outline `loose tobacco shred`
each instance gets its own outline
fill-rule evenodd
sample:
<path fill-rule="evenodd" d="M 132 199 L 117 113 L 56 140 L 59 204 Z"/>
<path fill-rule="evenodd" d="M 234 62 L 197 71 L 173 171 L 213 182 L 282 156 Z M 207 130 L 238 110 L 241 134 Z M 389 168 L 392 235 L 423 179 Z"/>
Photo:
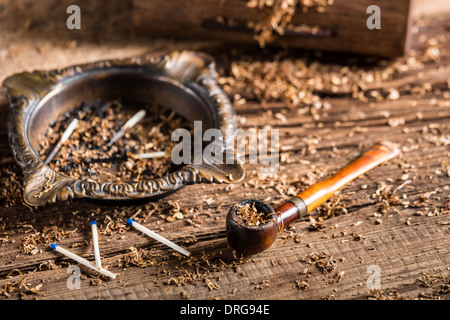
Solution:
<path fill-rule="evenodd" d="M 255 206 L 255 205 L 254 201 L 252 204 L 248 203 L 243 205 L 237 204 L 237 208 L 236 212 L 238 217 L 246 224 L 250 226 L 258 226 L 258 225 L 266 223 L 268 221 L 267 217 L 265 213 L 259 212 Z"/>
<path fill-rule="evenodd" d="M 73 119 L 79 119 L 77 128 L 63 145 L 49 166 L 59 172 L 77 179 L 99 182 L 136 182 L 146 179 L 151 179 L 163 176 L 173 169 L 170 153 L 175 144 L 171 139 L 171 135 L 174 130 L 180 128 L 192 129 L 191 123 L 173 112 L 154 106 L 147 108 L 147 116 L 110 146 L 107 145 L 133 113 L 119 101 L 107 102 L 103 101 L 83 102 L 79 108 L 64 114 L 51 124 L 40 144 L 39 154 L 44 159 L 53 147 L 61 138 L 61 134 Z M 165 152 L 166 156 L 150 159 L 133 158 L 135 154 Z"/>

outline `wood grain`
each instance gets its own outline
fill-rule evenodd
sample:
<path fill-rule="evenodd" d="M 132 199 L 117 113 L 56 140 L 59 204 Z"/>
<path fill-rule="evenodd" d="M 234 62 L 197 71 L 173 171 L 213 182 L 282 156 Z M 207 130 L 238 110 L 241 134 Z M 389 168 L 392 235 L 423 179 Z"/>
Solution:
<path fill-rule="evenodd" d="M 192 185 L 156 202 L 162 209 L 154 212 L 152 203 L 124 204 L 95 203 L 88 201 L 69 201 L 36 209 L 27 207 L 17 200 L 9 204 L 5 195 L 20 197 L 21 173 L 10 152 L 6 125 L 0 125 L 0 178 L 1 190 L 0 223 L 0 299 L 152 299 L 156 300 L 201 299 L 249 300 L 366 299 L 373 296 L 366 284 L 369 266 L 376 265 L 380 268 L 382 298 L 450 299 L 449 294 L 439 293 L 449 273 L 450 257 L 448 144 L 450 116 L 448 89 L 450 43 L 444 22 L 430 18 L 413 37 L 415 51 L 420 52 L 420 39 L 446 37 L 445 47 L 439 61 L 429 61 L 420 68 L 406 70 L 390 80 L 374 85 L 374 89 L 398 88 L 400 95 L 399 99 L 364 102 L 352 98 L 350 90 L 331 95 L 321 93 L 333 107 L 323 111 L 318 119 L 307 113 L 299 113 L 281 102 L 269 103 L 264 110 L 259 102 L 250 100 L 235 106 L 241 128 L 270 126 L 279 130 L 283 150 L 279 174 L 269 180 L 260 180 L 259 166 L 246 164 L 247 179 L 236 185 Z M 225 220 L 227 210 L 240 200 L 251 198 L 263 200 L 275 206 L 338 171 L 378 140 L 390 140 L 400 145 L 402 154 L 353 181 L 321 206 L 313 216 L 323 227 L 308 221 L 298 221 L 285 230 L 268 250 L 248 260 L 235 259 L 226 241 Z M 0 18 L 0 37 L 8 37 L 0 45 L 11 53 L 0 58 L 0 82 L 8 75 L 25 69 L 65 67 L 72 64 L 138 54 L 153 48 L 147 39 L 127 45 L 132 39 L 127 34 L 119 44 L 114 41 L 96 43 L 101 34 L 93 35 L 93 40 L 71 49 L 51 42 L 36 22 L 29 31 L 8 27 Z M 97 282 L 97 276 L 82 267 L 81 289 L 72 291 L 67 288 L 67 265 L 74 263 L 52 251 L 41 235 L 50 234 L 53 241 L 94 262 L 89 222 L 95 218 L 99 224 L 102 265 L 119 274 L 117 279 Z M 197 264 L 191 267 L 165 247 L 126 227 L 125 220 L 134 214 L 144 225 L 188 249 L 199 262 L 204 255 L 214 256 L 217 267 Z M 336 270 L 325 274 L 307 259 L 311 254 L 322 252 L 336 260 Z M 158 264 L 120 266 L 133 248 L 149 254 Z M 165 221 L 172 208 L 168 201 L 177 202 L 188 211 L 181 220 Z M 18 2 L 11 0 L 11 6 L 6 6 L 3 18 L 13 19 Z M 178 283 L 174 281 L 187 270 L 196 276 L 192 282 Z M 45 19 L 45 30 L 61 30 L 56 19 Z M 0 112 L 6 116 L 10 106 L 0 93 Z M 162 47 L 178 49 L 187 43 L 165 42 Z M 411 93 L 411 87 L 431 87 L 421 95 Z M 37 240 L 31 252 L 24 252 L 24 245 L 32 240 Z M 308 288 L 300 291 L 296 281 L 308 281 Z M 404 119 L 397 126 L 388 125 L 391 118 Z M 37 7 L 49 8 L 53 2 L 42 0 Z M 272 116 L 284 111 L 286 122 Z M 394 200 L 396 204 L 386 209 L 385 203 Z M 344 276 L 339 281 L 334 276 L 342 271 Z M 29 290 L 40 286 L 36 294 Z M 208 286 L 206 280 L 210 281 L 216 286 Z"/>
<path fill-rule="evenodd" d="M 312 9 L 305 13 L 300 10 L 293 16 L 292 23 L 296 25 L 303 24 L 320 27 L 324 30 L 330 30 L 336 35 L 331 37 L 293 36 L 286 35 L 277 37 L 273 44 L 289 47 L 367 54 L 390 57 L 402 56 L 409 47 L 409 32 L 412 20 L 409 13 L 410 5 L 410 0 L 393 1 L 381 0 L 376 3 L 381 8 L 382 25 L 381 29 L 371 30 L 366 27 L 366 21 L 370 15 L 366 13 L 367 8 L 374 3 L 370 0 L 359 0 L 357 1 L 337 1 L 324 12 L 319 13 Z M 137 33 L 153 37 L 162 36 L 179 38 L 210 39 L 219 40 L 227 42 L 256 43 L 253 33 L 233 30 L 205 28 L 204 21 L 213 21 L 219 16 L 225 18 L 232 18 L 235 22 L 263 21 L 267 15 L 266 11 L 246 7 L 245 1 L 239 0 L 228 0 L 224 2 L 220 0 L 158 1 L 134 0 L 133 5 L 133 23 Z M 183 10 L 179 8 L 189 8 L 189 10 Z"/>

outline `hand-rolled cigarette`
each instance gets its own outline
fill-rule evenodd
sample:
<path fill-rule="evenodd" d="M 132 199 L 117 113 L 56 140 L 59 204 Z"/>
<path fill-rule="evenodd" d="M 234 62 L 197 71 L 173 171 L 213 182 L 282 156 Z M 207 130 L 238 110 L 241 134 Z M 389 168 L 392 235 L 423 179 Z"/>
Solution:
<path fill-rule="evenodd" d="M 139 122 L 144 118 L 146 114 L 146 110 L 141 110 L 138 112 L 130 118 L 114 136 L 108 144 L 109 147 L 123 135 L 127 130 L 131 128 Z"/>
<path fill-rule="evenodd" d="M 54 157 L 59 151 L 63 144 L 67 141 L 74 131 L 78 124 L 78 119 L 74 119 L 63 133 L 60 139 L 44 162 L 47 165 Z"/>
<path fill-rule="evenodd" d="M 51 248 L 56 251 L 80 263 L 87 267 L 113 279 L 116 278 L 116 274 L 113 273 L 107 270 L 102 268 L 98 268 L 87 260 L 63 248 L 56 244 L 51 244 Z"/>
<path fill-rule="evenodd" d="M 143 226 L 131 219 L 127 219 L 127 223 L 148 236 L 166 245 L 182 254 L 187 256 L 189 257 L 190 256 L 190 252 L 179 246 L 159 235 L 154 232 Z"/>
<path fill-rule="evenodd" d="M 97 225 L 96 221 L 91 221 L 91 226 L 93 239 L 94 251 L 96 265 L 98 269 L 102 269 L 101 260 L 99 246 L 98 238 L 98 234 Z"/>

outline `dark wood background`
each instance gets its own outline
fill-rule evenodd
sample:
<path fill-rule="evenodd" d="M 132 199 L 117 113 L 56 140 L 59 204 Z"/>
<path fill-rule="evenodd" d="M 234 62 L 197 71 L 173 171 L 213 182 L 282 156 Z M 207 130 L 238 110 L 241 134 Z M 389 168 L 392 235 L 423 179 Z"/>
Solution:
<path fill-rule="evenodd" d="M 5 122 L 9 107 L 4 95 L 0 95 L 0 109 L 4 124 L 0 126 L 0 202 L 0 299 L 337 299 L 449 299 L 450 233 L 449 225 L 450 197 L 450 110 L 449 99 L 450 57 L 448 13 L 437 17 L 419 19 L 414 23 L 413 46 L 417 58 L 422 57 L 427 39 L 439 39 L 440 57 L 426 60 L 421 67 L 405 69 L 390 80 L 379 82 L 367 89 L 385 93 L 394 87 L 399 93 L 398 99 L 361 101 L 352 97 L 350 90 L 322 96 L 332 106 L 315 116 L 310 113 L 300 113 L 281 102 L 268 103 L 264 109 L 257 100 L 234 105 L 243 129 L 268 125 L 280 130 L 282 158 L 279 174 L 271 179 L 258 179 L 258 166 L 246 165 L 247 178 L 237 185 L 201 185 L 189 186 L 157 202 L 113 205 L 80 200 L 54 204 L 41 208 L 29 208 L 21 203 L 21 173 L 10 153 Z M 225 70 L 230 48 L 219 49 L 218 43 L 178 41 L 133 36 L 131 28 L 131 4 L 124 1 L 78 1 L 82 11 L 82 30 L 70 31 L 65 28 L 67 1 L 9 1 L 1 0 L 0 9 L 0 82 L 13 73 L 26 70 L 54 68 L 103 59 L 126 57 L 143 53 L 185 48 L 201 49 L 215 55 L 221 72 Z M 296 223 L 277 239 L 270 249 L 258 255 L 243 259 L 235 256 L 227 244 L 225 234 L 225 214 L 236 201 L 249 198 L 261 199 L 276 204 L 336 171 L 380 139 L 387 139 L 401 144 L 402 156 L 377 168 L 349 185 L 317 212 L 326 218 L 318 224 L 308 220 Z M 49 244 L 55 242 L 90 260 L 94 260 L 89 223 L 93 218 L 99 222 L 101 252 L 104 266 L 120 275 L 114 280 L 104 279 L 82 267 L 81 290 L 67 289 L 67 266 L 73 262 L 50 250 Z M 143 224 L 192 251 L 192 259 L 180 258 L 169 249 L 125 227 L 125 219 L 134 215 Z M 370 265 L 379 266 L 381 273 L 381 289 L 372 293 L 366 285 Z M 407 57 L 385 62 L 387 66 L 407 65 Z M 323 272 L 321 262 L 329 262 L 332 256 L 330 272 Z M 166 221 L 175 212 L 181 212 L 183 218 Z"/>
<path fill-rule="evenodd" d="M 298 9 L 292 19 L 293 25 L 317 26 L 335 35 L 327 37 L 293 36 L 275 37 L 275 41 L 278 45 L 319 50 L 331 50 L 348 53 L 371 54 L 386 57 L 396 57 L 405 53 L 409 46 L 409 31 L 412 20 L 409 15 L 410 7 L 410 0 L 398 0 L 394 2 L 387 0 L 378 1 L 377 5 L 383 9 L 383 27 L 376 31 L 358 26 L 365 26 L 368 15 L 359 13 L 365 13 L 368 7 L 374 3 L 369 0 L 360 0 L 355 2 L 343 1 L 336 1 L 322 12 L 311 9 L 304 13 Z M 213 24 L 217 16 L 228 19 L 232 19 L 236 23 L 253 22 L 267 19 L 267 11 L 245 7 L 245 1 L 237 0 L 218 0 L 200 1 L 196 0 L 182 1 L 156 1 L 134 0 L 133 22 L 138 33 L 145 35 L 154 34 L 164 36 L 176 36 L 180 38 L 207 39 L 218 39 L 235 43 L 244 43 L 255 42 L 253 32 L 235 31 L 222 27 L 205 27 L 205 23 Z M 181 11 L 174 12 L 174 8 L 188 6 L 190 11 Z M 384 43 L 383 47 L 377 44 Z"/>

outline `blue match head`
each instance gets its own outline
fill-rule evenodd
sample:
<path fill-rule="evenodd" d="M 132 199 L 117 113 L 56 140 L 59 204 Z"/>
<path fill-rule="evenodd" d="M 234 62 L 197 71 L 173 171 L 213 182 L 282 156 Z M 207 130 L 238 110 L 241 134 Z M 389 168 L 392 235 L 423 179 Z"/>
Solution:
<path fill-rule="evenodd" d="M 51 247 L 54 251 L 58 245 L 54 243 L 52 245 L 51 243 Z"/>
<path fill-rule="evenodd" d="M 94 220 L 90 222 L 91 227 L 94 223 L 96 226 L 97 222 Z"/>
<path fill-rule="evenodd" d="M 126 222 L 127 224 L 132 225 L 134 221 L 133 219 L 127 219 Z"/>

